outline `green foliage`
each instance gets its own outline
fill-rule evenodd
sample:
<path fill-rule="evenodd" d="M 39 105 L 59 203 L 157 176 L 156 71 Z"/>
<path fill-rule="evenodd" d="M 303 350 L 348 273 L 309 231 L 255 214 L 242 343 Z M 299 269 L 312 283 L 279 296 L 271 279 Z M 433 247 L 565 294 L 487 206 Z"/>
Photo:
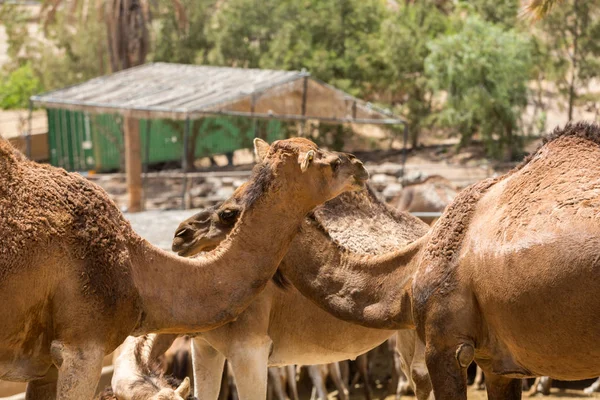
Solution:
<path fill-rule="evenodd" d="M 7 52 L 12 62 L 13 66 L 18 66 L 21 61 L 22 55 L 22 51 L 25 46 L 29 35 L 27 27 L 27 24 L 30 17 L 24 9 L 8 3 L 0 4 L 0 20 L 5 29 L 8 40 L 8 47 Z"/>
<path fill-rule="evenodd" d="M 477 14 L 486 21 L 503 26 L 507 28 L 512 28 L 518 25 L 519 21 L 519 13 L 521 5 L 521 0 L 460 0 L 459 3 L 462 9 L 466 9 L 472 14 Z"/>
<path fill-rule="evenodd" d="M 160 20 L 160 27 L 155 46 L 153 61 L 161 61 L 177 63 L 196 64 L 202 64 L 207 62 L 208 51 L 212 46 L 207 37 L 205 32 L 210 31 L 209 22 L 217 0 L 185 0 L 182 5 L 186 11 L 186 16 L 189 22 L 187 29 L 182 29 L 178 22 L 177 16 L 171 1 L 167 1 L 163 7 L 167 10 Z"/>
<path fill-rule="evenodd" d="M 412 145 L 417 145 L 420 132 L 426 123 L 432 111 L 432 103 L 433 91 L 428 82 L 428 78 L 424 73 L 424 61 L 430 52 L 428 43 L 437 37 L 446 34 L 450 28 L 450 20 L 448 16 L 425 1 L 418 1 L 411 5 L 404 5 L 396 12 L 388 16 L 381 26 L 381 32 L 376 41 L 371 42 L 371 48 L 367 53 L 369 58 L 368 73 L 369 80 L 373 86 L 373 92 L 377 93 L 384 102 L 392 104 L 408 121 Z"/>
<path fill-rule="evenodd" d="M 30 64 L 28 63 L 11 72 L 6 78 L 0 80 L 0 109 L 23 109 L 29 107 L 29 97 L 35 94 L 41 92 L 41 84 L 38 78 L 36 77 Z"/>
<path fill-rule="evenodd" d="M 152 24 L 148 23 L 153 43 L 150 55 L 153 61 L 296 70 L 306 69 L 315 77 L 359 97 L 393 110 L 407 119 L 412 145 L 418 145 L 421 133 L 431 128 L 460 135 L 462 144 L 466 144 L 475 136 L 483 139 L 488 153 L 496 157 L 509 156 L 519 149 L 519 134 L 541 132 L 545 118 L 543 94 L 549 80 L 555 83 L 569 107 L 570 117 L 575 104 L 588 103 L 586 88 L 600 72 L 600 5 L 594 0 L 565 0 L 536 25 L 522 22 L 519 16 L 520 0 L 414 0 L 410 1 L 366 0 L 158 0 L 151 4 Z M 28 83 L 38 88 L 53 89 L 109 73 L 106 7 L 90 7 L 87 2 L 62 3 L 41 39 L 28 33 L 27 24 L 33 20 L 21 7 L 0 6 L 0 17 L 8 33 L 10 62 L 5 68 L 12 74 L 1 82 L 4 87 L 10 83 L 13 93 L 23 93 L 32 88 L 18 84 L 28 74 L 36 78 Z M 315 138 L 331 146 L 341 146 L 350 133 L 345 129 L 323 125 L 314 130 Z M 525 129 L 520 118 L 527 103 L 533 105 L 533 115 Z"/>
<path fill-rule="evenodd" d="M 447 95 L 445 106 L 438 114 L 437 121 L 440 126 L 448 128 L 460 134 L 462 145 L 469 143 L 475 134 L 479 133 L 484 141 L 488 154 L 497 157 L 504 156 L 510 159 L 519 144 L 514 138 L 520 129 L 520 116 L 527 102 L 527 82 L 530 76 L 531 62 L 530 52 L 531 46 L 529 39 L 511 30 L 506 31 L 475 16 L 467 18 L 461 31 L 455 34 L 438 38 L 429 45 L 431 53 L 425 61 L 426 72 L 430 79 L 430 86 L 437 91 L 444 91 Z"/>
<path fill-rule="evenodd" d="M 600 4 L 593 0 L 565 0 L 540 22 L 540 26 L 543 30 L 538 39 L 544 47 L 552 51 L 546 51 L 546 70 L 549 76 L 557 85 L 560 92 L 566 100 L 568 105 L 568 117 L 570 121 L 573 117 L 573 108 L 581 94 L 581 90 L 587 87 L 591 79 L 600 76 L 600 43 L 598 39 L 600 35 Z"/>

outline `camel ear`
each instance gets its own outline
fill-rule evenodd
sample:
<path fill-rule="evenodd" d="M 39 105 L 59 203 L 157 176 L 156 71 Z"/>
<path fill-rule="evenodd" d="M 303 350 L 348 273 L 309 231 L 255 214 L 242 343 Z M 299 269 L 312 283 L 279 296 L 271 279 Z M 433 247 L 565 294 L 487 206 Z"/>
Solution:
<path fill-rule="evenodd" d="M 269 151 L 270 147 L 268 143 L 265 141 L 259 138 L 255 138 L 254 141 L 254 151 L 256 158 L 258 162 L 262 162 L 267 155 Z"/>
<path fill-rule="evenodd" d="M 185 377 L 185 378 L 180 385 L 176 390 L 175 393 L 183 398 L 187 398 L 189 396 L 190 392 L 190 382 L 189 377 Z"/>
<path fill-rule="evenodd" d="M 301 170 L 303 173 L 307 170 L 315 155 L 315 150 L 311 150 L 306 153 L 300 155 L 299 160 L 301 168 Z"/>

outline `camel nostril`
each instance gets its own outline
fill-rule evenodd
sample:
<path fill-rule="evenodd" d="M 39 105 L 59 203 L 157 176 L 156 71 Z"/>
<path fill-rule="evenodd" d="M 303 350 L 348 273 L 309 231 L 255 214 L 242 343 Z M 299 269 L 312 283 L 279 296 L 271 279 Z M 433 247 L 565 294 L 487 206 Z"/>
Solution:
<path fill-rule="evenodd" d="M 179 230 L 175 233 L 175 237 L 179 237 L 183 236 L 188 233 L 189 229 L 187 228 L 182 228 L 184 229 Z"/>

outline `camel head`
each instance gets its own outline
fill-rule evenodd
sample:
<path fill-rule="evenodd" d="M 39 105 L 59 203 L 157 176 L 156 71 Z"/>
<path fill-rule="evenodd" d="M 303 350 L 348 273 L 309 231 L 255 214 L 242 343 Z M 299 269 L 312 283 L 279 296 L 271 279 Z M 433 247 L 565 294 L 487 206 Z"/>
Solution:
<path fill-rule="evenodd" d="M 225 202 L 203 210 L 182 222 L 177 229 L 173 241 L 172 250 L 182 256 L 190 257 L 203 251 L 209 251 L 215 248 L 224 240 L 234 227 L 242 210 L 241 206 L 233 198 Z"/>
<path fill-rule="evenodd" d="M 217 247 L 228 235 L 235 225 L 242 210 L 241 206 L 236 202 L 234 197 L 228 201 L 203 210 L 194 215 L 181 223 L 176 230 L 172 245 L 172 250 L 181 256 L 190 257 L 195 255 L 203 251 L 210 251 Z"/>
<path fill-rule="evenodd" d="M 257 137 L 254 141 L 255 152 L 258 162 L 254 174 L 246 188 L 244 204 L 249 206 L 269 185 L 286 185 L 278 188 L 284 191 L 299 205 L 306 206 L 310 209 L 335 197 L 344 192 L 360 190 L 364 188 L 369 175 L 361 162 L 353 155 L 346 153 L 328 151 L 318 148 L 312 141 L 302 138 L 295 138 L 276 141 L 270 145 Z"/>

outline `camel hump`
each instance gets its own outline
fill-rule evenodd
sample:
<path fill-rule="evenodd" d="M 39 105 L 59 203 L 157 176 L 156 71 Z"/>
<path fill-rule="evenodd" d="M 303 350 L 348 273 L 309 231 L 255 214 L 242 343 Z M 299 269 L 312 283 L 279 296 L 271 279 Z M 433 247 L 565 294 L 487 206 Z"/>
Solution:
<path fill-rule="evenodd" d="M 396 250 L 421 237 L 427 232 L 428 226 L 423 222 L 407 213 L 394 210 L 378 199 L 369 187 L 368 189 L 362 191 L 345 193 L 316 208 L 314 212 L 315 219 L 334 241 L 343 247 L 356 253 L 375 254 Z"/>
<path fill-rule="evenodd" d="M 523 160 L 519 166 L 517 166 L 513 172 L 521 169 L 537 156 L 543 148 L 549 144 L 565 138 L 577 138 L 592 142 L 593 144 L 600 145 L 600 127 L 597 123 L 579 122 L 575 123 L 569 122 L 562 128 L 557 126 L 552 133 L 543 138 L 542 142 L 539 147 Z"/>
<path fill-rule="evenodd" d="M 4 211 L 0 215 L 0 246 L 6 259 L 19 260 L 21 255 L 30 253 L 32 249 L 46 246 L 57 238 L 65 238 L 69 244 L 68 250 L 74 259 L 86 261 L 80 275 L 82 292 L 96 295 L 112 307 L 118 298 L 116 291 L 130 279 L 128 246 L 139 239 L 108 195 L 98 186 L 75 173 L 68 173 L 62 169 L 29 161 L 10 146 L 0 143 L 0 165 L 5 168 L 0 175 L 0 209 Z M 26 262 L 12 262 L 10 272 L 0 260 L 0 279 L 28 267 Z"/>

